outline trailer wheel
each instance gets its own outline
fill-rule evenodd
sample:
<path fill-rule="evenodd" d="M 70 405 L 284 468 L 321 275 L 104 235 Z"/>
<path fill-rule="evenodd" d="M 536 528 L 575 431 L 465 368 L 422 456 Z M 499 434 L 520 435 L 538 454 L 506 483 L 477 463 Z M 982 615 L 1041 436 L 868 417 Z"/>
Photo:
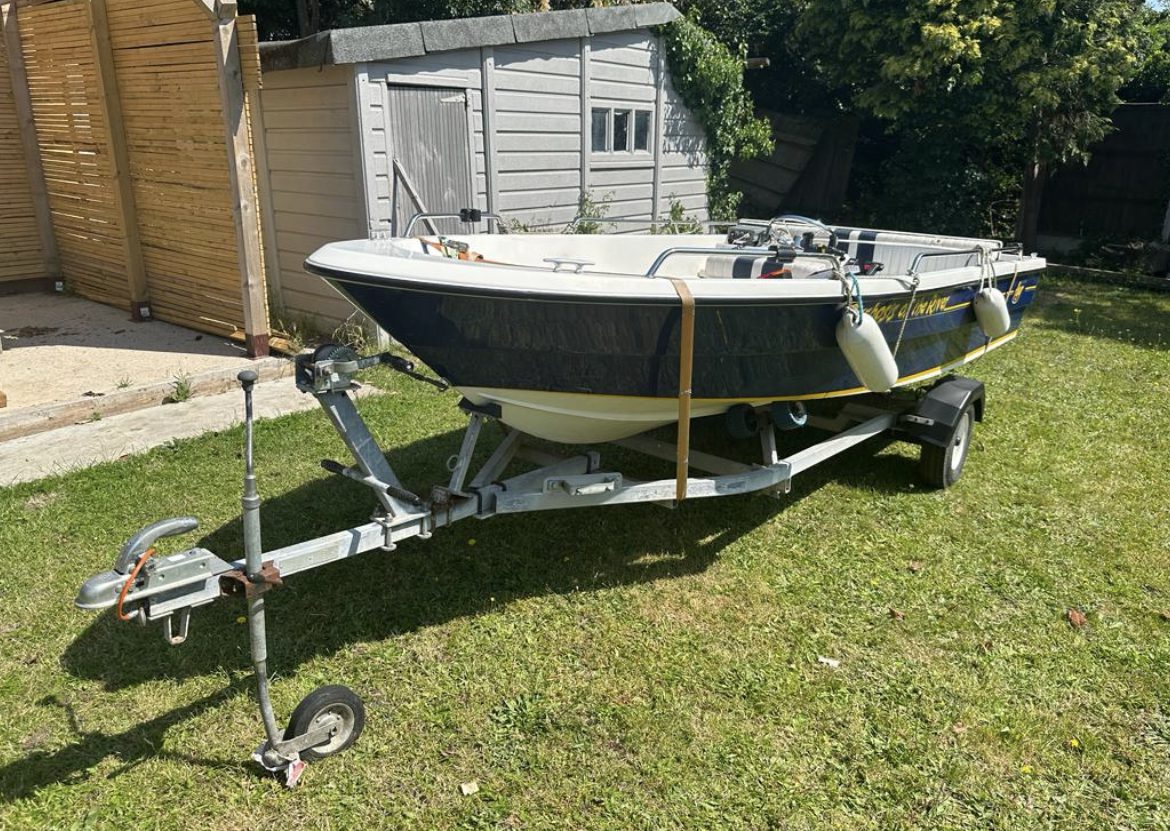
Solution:
<path fill-rule="evenodd" d="M 975 422 L 974 404 L 969 404 L 963 411 L 946 445 L 940 446 L 923 443 L 921 451 L 919 468 L 922 476 L 928 484 L 940 488 L 945 488 L 953 485 L 960 479 L 967 456 Z"/>
<path fill-rule="evenodd" d="M 283 739 L 288 740 L 306 733 L 318 724 L 320 720 L 329 715 L 337 716 L 340 721 L 328 740 L 311 748 L 301 751 L 300 756 L 307 761 L 316 761 L 345 750 L 355 742 L 363 730 L 365 718 L 364 706 L 359 696 L 347 687 L 339 685 L 328 685 L 316 689 L 300 702 L 294 711 Z"/>

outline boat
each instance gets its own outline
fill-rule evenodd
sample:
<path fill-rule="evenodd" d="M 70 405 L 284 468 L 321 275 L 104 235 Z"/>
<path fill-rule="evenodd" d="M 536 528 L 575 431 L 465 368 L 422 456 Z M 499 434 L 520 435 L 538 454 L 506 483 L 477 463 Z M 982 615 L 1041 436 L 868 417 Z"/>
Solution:
<path fill-rule="evenodd" d="M 157 542 L 198 528 L 197 517 L 170 517 L 142 527 L 125 542 L 111 569 L 88 578 L 75 601 L 83 610 L 113 609 L 120 621 L 161 622 L 167 643 L 178 645 L 187 639 L 193 609 L 227 596 L 244 597 L 257 699 L 266 739 L 251 757 L 294 787 L 307 763 L 349 749 L 363 732 L 365 705 L 354 690 L 333 684 L 314 689 L 293 711 L 286 729 L 278 727 L 270 690 L 265 595 L 290 576 L 371 551 L 385 552 L 460 521 L 562 509 L 646 503 L 675 507 L 686 500 L 788 490 L 795 476 L 880 435 L 922 445 L 919 468 L 928 484 L 945 489 L 958 481 L 986 400 L 981 381 L 951 376 L 912 396 L 887 391 L 936 377 L 1011 340 L 1033 296 L 1044 261 L 991 241 L 826 227 L 808 219 L 785 217 L 766 222 L 741 222 L 725 235 L 438 235 L 335 243 L 314 252 L 307 263 L 446 380 L 432 378 L 395 352 L 361 356 L 348 347 L 326 344 L 296 358 L 296 387 L 316 398 L 355 464 L 323 459 L 322 468 L 370 487 L 379 505 L 368 523 L 265 551 L 262 544 L 260 506 L 254 463 L 254 370 L 238 374 L 244 394 L 243 559 L 228 559 L 200 546 L 155 559 Z M 447 381 L 463 392 L 467 424 L 458 452 L 447 459 L 450 480 L 433 484 L 426 499 L 407 489 L 357 409 L 355 373 L 379 365 L 444 389 Z M 762 463 L 752 464 L 689 448 L 690 417 L 726 413 L 728 426 L 765 408 L 757 426 Z M 601 449 L 532 447 L 531 436 L 570 444 L 619 441 L 624 452 L 676 463 L 674 477 L 647 480 L 603 464 Z M 807 424 L 831 435 L 784 456 L 774 429 Z M 494 417 L 508 426 L 490 451 L 479 445 L 484 424 Z M 804 401 L 841 398 L 834 412 L 800 411 Z M 674 446 L 644 432 L 677 421 Z"/>
<path fill-rule="evenodd" d="M 427 234 L 329 243 L 307 257 L 305 270 L 320 276 L 464 396 L 470 405 L 525 433 L 556 442 L 583 444 L 618 440 L 687 418 L 781 406 L 798 414 L 803 402 L 878 392 L 933 380 L 1013 340 L 1035 292 L 1046 261 L 996 240 L 832 226 L 805 217 L 785 216 L 767 220 L 742 220 L 722 234 Z"/>

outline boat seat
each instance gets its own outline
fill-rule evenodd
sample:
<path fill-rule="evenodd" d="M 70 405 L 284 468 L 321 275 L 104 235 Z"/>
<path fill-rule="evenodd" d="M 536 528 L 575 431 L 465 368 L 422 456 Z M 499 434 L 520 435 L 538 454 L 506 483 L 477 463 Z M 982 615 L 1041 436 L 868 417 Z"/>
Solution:
<path fill-rule="evenodd" d="M 746 255 L 742 256 L 709 256 L 699 272 L 699 276 L 708 279 L 757 279 L 786 278 L 792 276 L 788 264 L 771 257 Z"/>

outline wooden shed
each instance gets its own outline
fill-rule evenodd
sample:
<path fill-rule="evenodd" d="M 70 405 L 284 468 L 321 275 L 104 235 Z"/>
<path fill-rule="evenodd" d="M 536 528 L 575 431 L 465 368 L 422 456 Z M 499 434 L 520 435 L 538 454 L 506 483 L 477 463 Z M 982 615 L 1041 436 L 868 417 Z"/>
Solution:
<path fill-rule="evenodd" d="M 644 229 L 678 202 L 690 217 L 707 218 L 706 161 L 702 129 L 670 83 L 662 39 L 654 28 L 679 17 L 670 3 L 486 17 L 336 30 L 297 41 L 261 45 L 263 81 L 257 127 L 265 249 L 272 304 L 277 316 L 335 322 L 349 317 L 354 310 L 319 279 L 302 271 L 304 257 L 326 242 L 400 232 L 411 214 L 475 207 L 496 212 L 530 229 L 562 227 L 576 216 L 583 195 L 609 217 L 646 221 L 613 226 L 617 232 Z"/>

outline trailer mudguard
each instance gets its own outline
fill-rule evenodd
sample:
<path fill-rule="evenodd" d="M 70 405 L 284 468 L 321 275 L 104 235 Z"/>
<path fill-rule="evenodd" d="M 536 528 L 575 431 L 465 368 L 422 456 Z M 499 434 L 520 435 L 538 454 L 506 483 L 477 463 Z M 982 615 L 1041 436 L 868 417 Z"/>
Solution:
<path fill-rule="evenodd" d="M 929 390 L 912 411 L 901 416 L 896 429 L 901 436 L 911 441 L 943 447 L 948 445 L 963 413 L 968 407 L 973 407 L 975 421 L 982 421 L 984 408 L 985 392 L 984 384 L 979 380 L 963 377 L 952 376 L 941 380 Z"/>

